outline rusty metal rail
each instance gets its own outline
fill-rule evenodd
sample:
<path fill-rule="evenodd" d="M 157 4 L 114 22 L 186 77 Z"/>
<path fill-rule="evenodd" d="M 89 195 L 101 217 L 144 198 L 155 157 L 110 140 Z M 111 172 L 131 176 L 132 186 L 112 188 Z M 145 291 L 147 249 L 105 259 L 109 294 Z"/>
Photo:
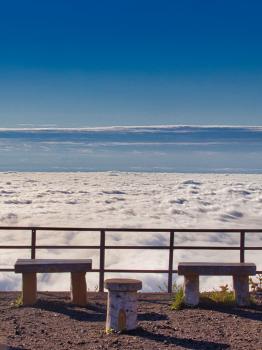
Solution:
<path fill-rule="evenodd" d="M 167 274 L 168 278 L 167 280 L 168 292 L 171 294 L 173 282 L 173 274 L 178 272 L 173 266 L 174 251 L 179 249 L 192 250 L 236 250 L 240 252 L 239 261 L 241 262 L 245 262 L 245 252 L 248 251 L 262 250 L 262 246 L 246 246 L 245 242 L 246 234 L 251 234 L 262 233 L 262 230 L 252 229 L 228 229 L 230 230 L 222 229 L 147 229 L 125 228 L 86 228 L 64 227 L 22 227 L 0 226 L 0 231 L 6 230 L 15 231 L 27 231 L 31 232 L 31 245 L 0 245 L 0 249 L 29 249 L 31 253 L 31 259 L 36 259 L 36 251 L 42 249 L 94 249 L 99 250 L 99 268 L 91 271 L 99 273 L 99 291 L 104 291 L 104 273 L 162 273 Z M 105 250 L 121 249 L 124 250 L 128 249 L 139 250 L 168 250 L 168 269 L 156 269 L 152 270 L 144 269 L 107 269 L 105 266 Z M 96 232 L 100 234 L 100 245 L 37 245 L 37 231 L 59 231 Z M 131 245 L 106 245 L 106 232 L 131 232 L 165 233 L 169 234 L 169 245 L 163 246 L 139 245 L 141 246 Z M 221 246 L 203 245 L 199 246 L 187 245 L 175 245 L 174 242 L 176 233 L 231 233 L 240 234 L 239 246 Z M 12 268 L 0 268 L 0 272 L 11 272 L 15 270 Z M 262 271 L 257 271 L 258 275 L 262 273 Z"/>

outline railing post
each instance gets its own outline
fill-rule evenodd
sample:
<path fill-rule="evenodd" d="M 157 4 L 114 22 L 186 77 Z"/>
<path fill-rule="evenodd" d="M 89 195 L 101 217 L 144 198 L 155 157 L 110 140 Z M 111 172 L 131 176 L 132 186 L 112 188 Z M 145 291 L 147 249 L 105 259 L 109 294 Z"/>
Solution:
<path fill-rule="evenodd" d="M 172 275 L 173 277 L 173 257 L 174 239 L 174 231 L 170 231 L 170 236 L 169 253 L 169 259 L 168 276 L 168 293 L 172 293 L 173 280 Z"/>
<path fill-rule="evenodd" d="M 240 263 L 244 263 L 245 261 L 245 233 L 246 232 L 242 231 L 240 233 Z"/>
<path fill-rule="evenodd" d="M 35 259 L 36 253 L 36 229 L 32 229 L 31 238 L 31 259 Z"/>
<path fill-rule="evenodd" d="M 99 292 L 103 292 L 104 290 L 104 277 L 105 259 L 105 232 L 106 231 L 102 230 L 100 232 L 100 256 L 99 281 Z"/>

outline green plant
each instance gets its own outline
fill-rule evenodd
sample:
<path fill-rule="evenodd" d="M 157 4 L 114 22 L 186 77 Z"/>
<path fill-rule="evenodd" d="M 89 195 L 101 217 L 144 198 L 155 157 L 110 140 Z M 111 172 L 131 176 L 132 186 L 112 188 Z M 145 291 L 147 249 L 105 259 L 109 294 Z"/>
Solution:
<path fill-rule="evenodd" d="M 215 290 L 208 292 L 202 292 L 200 295 L 200 297 L 201 301 L 206 302 L 210 302 L 228 304 L 232 304 L 236 301 L 235 300 L 234 292 L 229 290 L 229 288 L 227 284 L 225 285 L 220 286 L 220 290 Z"/>
<path fill-rule="evenodd" d="M 115 333 L 115 330 L 113 328 L 109 328 L 107 329 L 106 330 L 106 334 L 111 334 Z"/>
<path fill-rule="evenodd" d="M 174 292 L 174 294 L 172 298 L 171 309 L 174 310 L 181 310 L 183 308 L 184 304 L 184 294 L 183 287 L 176 284 L 175 284 L 173 288 Z"/>
<path fill-rule="evenodd" d="M 17 307 L 21 307 L 23 304 L 23 298 L 22 294 L 23 293 L 19 294 L 17 298 L 11 303 L 12 306 Z"/>
<path fill-rule="evenodd" d="M 174 310 L 179 310 L 183 308 L 184 302 L 184 294 L 183 287 L 175 282 L 174 283 L 172 286 L 172 296 L 171 309 Z M 167 283 L 164 282 L 163 285 L 159 285 L 158 287 L 161 293 L 162 292 L 167 293 L 168 289 L 168 287 Z"/>

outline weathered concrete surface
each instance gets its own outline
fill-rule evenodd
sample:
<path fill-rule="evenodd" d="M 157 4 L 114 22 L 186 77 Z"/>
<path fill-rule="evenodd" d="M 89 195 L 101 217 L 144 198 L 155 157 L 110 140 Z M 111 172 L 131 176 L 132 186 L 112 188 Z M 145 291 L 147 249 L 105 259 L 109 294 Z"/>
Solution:
<path fill-rule="evenodd" d="M 178 264 L 178 274 L 181 275 L 193 274 L 204 275 L 223 275 L 221 276 L 230 275 L 256 275 L 256 265 L 252 263 L 223 263 L 201 262 L 183 262 Z"/>
<path fill-rule="evenodd" d="M 185 275 L 184 280 L 184 301 L 186 305 L 190 306 L 194 306 L 198 305 L 199 301 L 199 276 L 197 275 L 192 275 Z"/>
<path fill-rule="evenodd" d="M 87 302 L 87 289 L 85 276 L 85 272 L 72 272 L 71 275 L 71 302 L 79 306 L 85 306 Z"/>
<path fill-rule="evenodd" d="M 119 292 L 109 291 L 108 296 L 107 316 L 106 325 L 106 330 L 113 330 L 117 331 L 130 330 L 136 329 L 137 325 L 137 292 Z"/>
<path fill-rule="evenodd" d="M 112 330 L 116 331 L 133 330 L 137 328 L 137 290 L 142 288 L 142 282 L 138 280 L 124 279 L 110 279 L 105 281 L 105 287 L 109 290 L 108 295 L 107 309 L 106 330 L 108 332 Z"/>
<path fill-rule="evenodd" d="M 32 305 L 36 303 L 37 297 L 37 278 L 36 273 L 23 273 L 22 276 L 22 295 L 23 305 Z"/>
<path fill-rule="evenodd" d="M 250 304 L 249 287 L 249 277 L 248 275 L 244 276 L 240 276 L 236 275 L 234 276 L 233 277 L 233 284 L 235 296 L 236 303 L 240 306 L 247 306 Z"/>
<path fill-rule="evenodd" d="M 46 273 L 67 272 L 86 272 L 92 269 L 92 259 L 17 259 L 15 266 L 15 273 L 33 272 L 38 273 Z"/>
<path fill-rule="evenodd" d="M 131 291 L 136 291 L 142 289 L 142 282 L 139 280 L 133 279 L 115 278 L 113 279 L 109 279 L 105 280 L 105 288 L 111 291 L 122 291 L 126 292 Z"/>

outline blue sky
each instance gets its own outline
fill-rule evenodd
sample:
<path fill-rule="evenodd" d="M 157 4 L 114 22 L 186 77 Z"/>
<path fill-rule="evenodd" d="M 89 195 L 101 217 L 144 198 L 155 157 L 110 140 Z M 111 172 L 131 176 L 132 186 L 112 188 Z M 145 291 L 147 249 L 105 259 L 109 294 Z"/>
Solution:
<path fill-rule="evenodd" d="M 84 1 L 62 0 L 28 1 L 11 0 L 1 2 L 0 19 L 0 127 L 37 126 L 79 127 L 84 126 L 174 124 L 200 124 L 261 125 L 262 115 L 262 23 L 261 18 L 262 2 L 254 0 L 220 0 L 146 1 L 140 0 L 112 1 Z"/>

